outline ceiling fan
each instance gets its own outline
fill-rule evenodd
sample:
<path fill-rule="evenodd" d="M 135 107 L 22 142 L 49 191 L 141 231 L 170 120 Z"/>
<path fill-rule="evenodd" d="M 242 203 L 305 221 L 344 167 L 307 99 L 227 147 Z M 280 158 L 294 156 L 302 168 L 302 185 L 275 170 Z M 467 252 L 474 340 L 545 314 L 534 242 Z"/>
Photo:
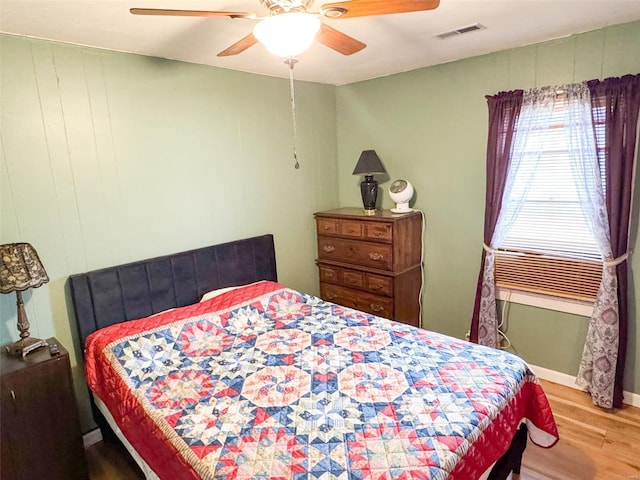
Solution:
<path fill-rule="evenodd" d="M 344 55 L 351 55 L 365 48 L 366 44 L 320 21 L 320 16 L 332 19 L 363 17 L 430 10 L 437 8 L 440 0 L 350 0 L 323 4 L 317 12 L 309 11 L 314 0 L 259 0 L 262 5 L 268 9 L 268 15 L 261 17 L 252 12 L 236 11 L 210 11 L 171 9 L 131 8 L 130 13 L 137 15 L 186 16 L 203 17 L 228 17 L 234 19 L 260 20 L 251 33 L 216 55 L 221 57 L 239 54 L 260 41 L 273 53 L 282 57 L 292 58 L 306 50 L 314 38 L 322 44 Z"/>

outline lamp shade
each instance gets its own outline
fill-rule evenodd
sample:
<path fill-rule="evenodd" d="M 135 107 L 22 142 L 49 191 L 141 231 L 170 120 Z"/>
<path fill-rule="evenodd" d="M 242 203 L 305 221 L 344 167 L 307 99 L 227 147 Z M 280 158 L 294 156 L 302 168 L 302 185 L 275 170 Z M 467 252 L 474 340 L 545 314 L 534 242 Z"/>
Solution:
<path fill-rule="evenodd" d="M 35 249 L 29 243 L 13 243 L 0 245 L 0 293 L 8 293 L 16 291 L 23 291 L 30 288 L 36 288 L 48 282 L 49 278 L 41 262 Z"/>
<path fill-rule="evenodd" d="M 300 54 L 306 50 L 310 45 L 320 28 L 320 20 L 314 15 L 302 12 L 292 12 L 290 13 L 282 13 L 265 18 L 254 27 L 253 34 L 272 54 L 282 57 L 293 57 Z"/>
<path fill-rule="evenodd" d="M 364 150 L 361 154 L 352 174 L 355 175 L 362 175 L 385 174 L 386 171 L 380 159 L 374 150 Z"/>

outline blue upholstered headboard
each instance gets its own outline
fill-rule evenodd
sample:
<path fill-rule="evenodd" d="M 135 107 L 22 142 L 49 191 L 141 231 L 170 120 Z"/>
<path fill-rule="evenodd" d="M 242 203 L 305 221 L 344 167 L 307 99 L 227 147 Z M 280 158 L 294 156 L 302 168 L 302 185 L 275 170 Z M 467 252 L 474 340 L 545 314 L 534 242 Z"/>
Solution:
<path fill-rule="evenodd" d="M 125 264 L 70 276 L 69 280 L 71 299 L 76 318 L 82 350 L 88 335 L 100 328 L 125 321 L 144 317 L 171 308 L 184 306 L 198 302 L 203 294 L 214 289 L 266 280 L 277 281 L 276 265 L 273 236 L 269 234 L 261 236 Z"/>

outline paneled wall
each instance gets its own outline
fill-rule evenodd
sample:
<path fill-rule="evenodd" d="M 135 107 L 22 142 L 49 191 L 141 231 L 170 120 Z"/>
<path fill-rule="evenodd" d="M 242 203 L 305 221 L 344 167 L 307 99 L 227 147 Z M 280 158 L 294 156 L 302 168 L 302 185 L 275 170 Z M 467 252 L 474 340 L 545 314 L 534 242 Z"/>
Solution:
<path fill-rule="evenodd" d="M 416 189 L 415 206 L 426 213 L 425 257 L 426 263 L 423 324 L 427 328 L 462 338 L 469 328 L 482 247 L 484 209 L 487 112 L 485 97 L 500 91 L 574 82 L 640 72 L 640 21 L 558 40 L 459 61 L 359 83 L 338 87 L 338 148 L 340 199 L 341 205 L 358 205 L 360 201 L 358 185 L 360 178 L 350 175 L 362 149 L 376 149 L 391 178 L 380 186 L 384 193 L 383 206 L 393 206 L 386 191 L 393 179 L 408 178 Z M 531 363 L 572 375 L 576 374 L 588 323 L 588 318 L 519 305 L 511 303 L 508 314 L 508 334 L 517 352 Z M 625 389 L 640 394 L 640 342 L 637 325 L 637 314 L 640 303 L 640 256 L 635 254 L 631 263 L 636 274 L 630 288 L 630 324 Z M 634 221 L 636 227 L 640 203 L 636 197 Z M 635 235 L 631 246 L 638 252 L 637 243 Z M 636 187 L 636 196 L 640 198 L 640 188 Z"/>
<path fill-rule="evenodd" d="M 23 295 L 33 335 L 42 338 L 54 336 L 75 352 L 74 359 L 79 360 L 74 325 L 65 296 L 65 281 L 70 274 L 264 233 L 274 233 L 280 282 L 313 294 L 317 289 L 313 212 L 337 206 L 335 86 L 296 82 L 299 170 L 293 168 L 292 148 L 293 140 L 288 81 L 210 67 L 0 35 L 1 88 L 0 243 L 27 241 L 35 246 L 52 281 Z M 15 294 L 0 296 L 0 342 L 5 343 L 17 339 Z M 90 425 L 81 370 L 74 369 L 85 431 Z"/>
<path fill-rule="evenodd" d="M 340 87 L 297 82 L 300 171 L 293 168 L 288 81 L 214 68 L 4 35 L 0 36 L 0 242 L 28 241 L 36 247 L 50 276 L 50 283 L 24 295 L 33 335 L 41 337 L 55 336 L 74 351 L 74 360 L 79 360 L 74 327 L 65 296 L 65 281 L 69 274 L 268 232 L 274 233 L 280 280 L 289 286 L 312 293 L 317 292 L 313 211 L 360 204 L 359 178 L 350 175 L 361 150 L 376 148 L 391 177 L 382 185 L 384 207 L 393 205 L 385 192 L 392 179 L 408 178 L 416 188 L 415 206 L 426 212 L 424 327 L 462 338 L 468 329 L 479 262 L 482 236 L 487 115 L 484 96 L 501 91 L 640 72 L 640 22 L 567 38 Z M 510 307 L 508 332 L 517 351 L 531 363 L 575 375 L 587 324 L 587 318 L 516 305 Z M 640 295 L 638 281 L 632 280 L 629 344 L 626 389 L 640 393 L 639 344 L 636 321 Z M 17 339 L 14 295 L 0 296 L 0 342 Z M 81 369 L 74 367 L 84 429 L 91 427 Z M 640 271 L 638 255 L 631 261 L 636 272 Z"/>

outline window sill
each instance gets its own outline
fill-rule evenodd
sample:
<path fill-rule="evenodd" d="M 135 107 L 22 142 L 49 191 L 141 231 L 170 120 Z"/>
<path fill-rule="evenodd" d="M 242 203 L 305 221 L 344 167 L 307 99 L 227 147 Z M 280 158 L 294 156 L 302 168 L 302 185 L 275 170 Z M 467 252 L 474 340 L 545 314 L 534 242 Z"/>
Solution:
<path fill-rule="evenodd" d="M 526 305 L 588 317 L 591 317 L 593 310 L 593 303 L 559 298 L 550 296 L 523 292 L 496 287 L 496 298 L 499 300 Z"/>

